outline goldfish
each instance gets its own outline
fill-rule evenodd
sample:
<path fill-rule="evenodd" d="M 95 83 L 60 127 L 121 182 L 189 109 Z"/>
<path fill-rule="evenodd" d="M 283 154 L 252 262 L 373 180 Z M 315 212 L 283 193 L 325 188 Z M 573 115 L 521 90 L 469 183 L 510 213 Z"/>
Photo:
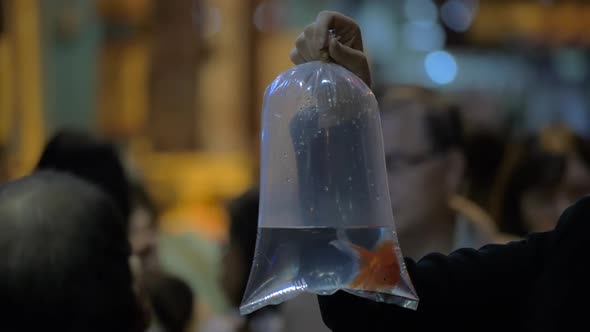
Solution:
<path fill-rule="evenodd" d="M 395 245 L 393 240 L 388 240 L 380 241 L 372 251 L 368 249 L 354 244 L 347 240 L 339 239 L 329 242 L 337 249 L 350 255 L 357 262 L 357 273 L 353 279 L 347 287 L 365 290 L 373 291 L 396 286 L 400 280 L 400 266 L 395 251 Z"/>

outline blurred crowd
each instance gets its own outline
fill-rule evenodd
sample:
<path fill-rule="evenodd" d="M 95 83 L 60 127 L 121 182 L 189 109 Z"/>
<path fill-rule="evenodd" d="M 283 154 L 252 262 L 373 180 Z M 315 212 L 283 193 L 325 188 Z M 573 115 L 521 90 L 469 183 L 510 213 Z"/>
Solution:
<path fill-rule="evenodd" d="M 28 331 L 40 326 L 61 326 L 62 331 L 100 330 L 121 331 L 324 331 L 314 296 L 303 296 L 279 306 L 267 308 L 244 317 L 237 314 L 255 252 L 259 198 L 258 190 L 253 188 L 228 204 L 230 220 L 229 241 L 224 251 L 220 283 L 234 310 L 199 323 L 195 305 L 196 295 L 186 282 L 163 271 L 158 261 L 158 209 L 141 182 L 125 169 L 113 145 L 81 132 L 62 130 L 48 142 L 35 171 L 27 177 L 3 184 L 0 190 L 0 245 L 1 265 L 0 290 L 7 315 L 3 325 Z M 521 137 L 507 138 L 505 129 L 494 132 L 476 131 L 470 135 L 464 134 L 465 118 L 451 97 L 429 89 L 413 86 L 387 86 L 376 89 L 380 104 L 385 156 L 391 200 L 399 239 L 405 255 L 417 259 L 431 252 L 449 253 L 455 249 L 516 240 L 528 233 L 552 230 L 564 209 L 590 192 L 590 142 L 565 126 L 557 125 Z"/>

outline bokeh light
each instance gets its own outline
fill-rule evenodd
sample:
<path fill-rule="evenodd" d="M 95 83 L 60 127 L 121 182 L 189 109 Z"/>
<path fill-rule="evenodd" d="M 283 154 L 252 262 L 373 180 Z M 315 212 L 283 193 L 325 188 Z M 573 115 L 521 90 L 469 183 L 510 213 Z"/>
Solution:
<path fill-rule="evenodd" d="M 447 84 L 452 82 L 455 78 L 457 74 L 458 68 L 457 63 L 454 57 L 449 53 L 445 51 L 436 51 L 428 54 L 425 58 L 424 64 L 426 72 L 430 79 L 434 82 L 438 84 Z"/>
<path fill-rule="evenodd" d="M 442 5 L 440 10 L 441 14 L 441 18 L 445 25 L 457 32 L 464 32 L 468 30 L 474 18 L 477 9 L 478 1 L 454 0 L 449 0 Z"/>
<path fill-rule="evenodd" d="M 406 22 L 402 28 L 402 33 L 406 46 L 411 49 L 421 51 L 432 51 L 440 49 L 444 46 L 445 40 L 445 32 L 440 24 L 429 22 L 415 22 Z"/>

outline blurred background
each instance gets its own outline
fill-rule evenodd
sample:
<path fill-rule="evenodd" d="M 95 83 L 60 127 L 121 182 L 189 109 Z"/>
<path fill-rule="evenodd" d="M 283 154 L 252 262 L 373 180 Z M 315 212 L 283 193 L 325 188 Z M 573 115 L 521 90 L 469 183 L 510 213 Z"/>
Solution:
<path fill-rule="evenodd" d="M 582 137 L 590 135 L 589 93 L 590 89 L 590 1 L 560 0 L 330 0 L 0 0 L 0 177 L 5 181 L 31 172 L 48 138 L 60 128 L 80 129 L 116 142 L 129 171 L 145 184 L 161 212 L 160 257 L 164 266 L 189 282 L 199 295 L 201 319 L 224 310 L 227 304 L 217 280 L 222 245 L 227 241 L 228 218 L 225 209 L 227 201 L 257 183 L 260 115 L 264 88 L 280 73 L 291 66 L 288 56 L 298 33 L 323 9 L 338 10 L 356 19 L 362 28 L 366 49 L 372 63 L 375 86 L 400 83 L 427 86 L 451 94 L 460 103 L 468 137 L 485 131 L 499 140 L 535 133 L 549 125 L 563 124 Z M 490 183 L 502 157 L 502 144 L 467 144 L 467 156 L 472 177 Z"/>

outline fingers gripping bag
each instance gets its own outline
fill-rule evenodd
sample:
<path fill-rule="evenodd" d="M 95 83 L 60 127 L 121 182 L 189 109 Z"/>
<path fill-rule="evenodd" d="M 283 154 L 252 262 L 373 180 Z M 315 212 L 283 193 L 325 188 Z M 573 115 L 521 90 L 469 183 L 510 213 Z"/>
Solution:
<path fill-rule="evenodd" d="M 305 292 L 327 295 L 343 290 L 375 301 L 393 303 L 412 309 L 417 308 L 418 298 L 405 267 L 396 234 L 389 196 L 379 112 L 377 102 L 371 90 L 362 80 L 342 66 L 328 62 L 319 61 L 302 64 L 282 73 L 268 87 L 265 93 L 262 118 L 260 202 L 256 251 L 249 279 L 240 309 L 241 314 L 247 314 L 267 305 L 278 304 Z"/>

